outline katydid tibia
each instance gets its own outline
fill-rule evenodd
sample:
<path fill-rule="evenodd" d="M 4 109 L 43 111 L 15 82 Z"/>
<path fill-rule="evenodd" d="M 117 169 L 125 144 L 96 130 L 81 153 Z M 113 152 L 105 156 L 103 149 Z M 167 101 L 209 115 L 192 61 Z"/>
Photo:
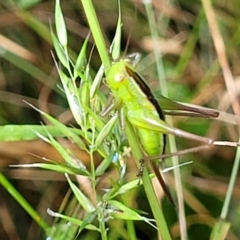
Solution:
<path fill-rule="evenodd" d="M 111 91 L 114 98 L 107 108 L 102 112 L 102 116 L 104 116 L 116 108 L 119 112 L 123 123 L 125 117 L 134 127 L 143 151 L 145 152 L 146 158 L 158 160 L 160 161 L 162 155 L 164 156 L 166 145 L 166 134 L 172 134 L 177 136 L 195 140 L 203 143 L 203 146 L 223 145 L 238 146 L 238 143 L 218 142 L 206 137 L 203 137 L 186 132 L 171 126 L 164 121 L 164 114 L 171 114 L 171 111 L 175 109 L 182 111 L 182 115 L 186 115 L 204 117 L 218 117 L 218 112 L 211 110 L 204 110 L 200 108 L 189 107 L 175 102 L 164 97 L 160 98 L 159 103 L 156 99 L 148 86 L 140 75 L 136 72 L 128 59 L 123 59 L 114 63 L 107 72 L 106 77 L 106 82 Z M 151 166 L 157 178 L 170 201 L 173 205 L 173 200 L 169 191 L 159 171 L 159 168 L 155 161 L 150 160 Z M 194 147 L 192 151 L 196 151 L 199 149 Z M 124 128 L 124 124 L 122 124 L 122 128 Z M 141 165 L 143 165 L 143 160 Z"/>

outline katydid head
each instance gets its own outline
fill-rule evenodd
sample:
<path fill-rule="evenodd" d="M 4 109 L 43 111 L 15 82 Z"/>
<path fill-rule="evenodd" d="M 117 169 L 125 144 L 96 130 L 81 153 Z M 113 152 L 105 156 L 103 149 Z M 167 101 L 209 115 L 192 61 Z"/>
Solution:
<path fill-rule="evenodd" d="M 112 65 L 112 66 L 108 71 L 106 77 L 106 82 L 109 88 L 112 89 L 117 89 L 121 86 L 127 81 L 126 76 L 126 69 L 125 71 L 126 65 L 127 64 L 124 60 L 117 62 Z"/>

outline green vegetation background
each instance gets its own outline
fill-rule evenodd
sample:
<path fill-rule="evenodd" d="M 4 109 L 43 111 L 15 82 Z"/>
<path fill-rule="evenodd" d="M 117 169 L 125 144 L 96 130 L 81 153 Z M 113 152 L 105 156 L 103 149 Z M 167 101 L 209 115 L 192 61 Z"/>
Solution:
<path fill-rule="evenodd" d="M 25 100 L 53 116 L 66 125 L 75 125 L 66 100 L 59 87 L 60 82 L 51 53 L 53 49 L 49 32 L 37 24 L 43 24 L 49 29 L 50 24 L 54 25 L 54 1 L 15 1 L 0 1 L 0 45 L 5 47 L 0 49 L 0 124 L 37 124 L 48 121 L 21 100 Z M 209 27 L 201 1 L 188 1 L 181 0 L 171 3 L 164 1 L 153 1 L 153 6 L 161 39 L 157 44 L 161 49 L 170 98 L 174 100 L 205 106 L 225 112 L 232 113 L 231 104 L 226 89 L 220 64 L 221 60 L 216 52 Z M 193 161 L 192 165 L 181 168 L 181 174 L 186 202 L 186 220 L 189 239 L 200 240 L 208 239 L 214 224 L 220 216 L 233 164 L 236 148 L 216 147 L 210 150 L 180 157 L 181 162 Z M 32 141 L 0 142 L 0 170 L 47 223 L 51 225 L 54 219 L 45 213 L 47 208 L 58 210 L 64 200 L 69 188 L 63 174 L 35 169 L 18 169 L 9 167 L 10 164 L 22 164 L 42 161 L 38 156 L 61 161 L 61 156 L 52 148 L 40 140 Z M 137 68 L 145 76 L 151 88 L 155 90 L 159 88 L 156 70 L 152 53 L 154 44 L 151 39 L 150 32 L 144 5 L 139 1 L 122 0 L 121 7 L 123 25 L 122 44 L 122 56 L 138 51 L 144 57 Z M 226 47 L 226 55 L 238 92 L 239 87 L 240 39 L 239 14 L 240 6 L 237 1 L 223 1 L 217 0 L 213 5 L 221 35 Z M 41 229 L 4 189 L 0 186 L 0 239 L 45 239 L 46 237 Z M 184 130 L 215 139 L 237 141 L 238 133 L 235 118 L 231 115 L 222 115 L 219 121 L 207 119 L 198 119 L 174 117 L 174 125 Z M 71 0 L 60 2 L 68 30 L 69 43 L 73 54 L 78 53 L 89 31 L 87 21 L 80 1 Z M 117 1 L 103 0 L 93 2 L 105 39 L 109 45 L 115 33 L 118 11 Z M 239 186 L 239 178 L 237 181 L 227 218 L 232 225 L 227 239 L 240 239 Z M 164 198 L 163 210 L 173 239 L 180 239 L 179 224 L 175 211 Z M 157 239 L 157 232 L 144 222 L 135 222 L 137 239 Z M 142 187 L 138 191 L 129 196 L 132 200 L 135 208 L 150 212 Z M 130 239 L 126 235 L 118 233 L 119 229 L 124 229 L 124 223 L 109 221 L 112 236 L 120 236 L 115 239 Z M 63 139 L 62 144 L 71 150 L 88 165 L 89 159 L 86 153 L 75 148 L 68 142 Z M 177 149 L 183 149 L 193 146 L 193 141 L 177 138 Z M 91 65 L 96 71 L 101 63 L 95 48 L 91 57 Z M 99 234 L 86 232 L 82 239 L 101 239 Z M 129 164 L 133 177 L 138 172 L 133 162 Z M 94 42 L 90 36 L 89 55 Z M 98 164 L 101 159 L 96 155 L 95 160 Z M 20 9 L 15 8 L 17 2 Z"/>

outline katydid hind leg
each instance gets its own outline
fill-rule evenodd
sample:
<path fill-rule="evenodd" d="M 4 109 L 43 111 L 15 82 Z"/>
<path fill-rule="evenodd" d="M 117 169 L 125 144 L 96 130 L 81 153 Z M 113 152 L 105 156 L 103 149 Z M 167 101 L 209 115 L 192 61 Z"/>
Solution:
<path fill-rule="evenodd" d="M 153 116 L 149 117 L 143 116 L 139 116 L 139 114 L 137 113 L 132 113 L 128 115 L 128 120 L 136 127 L 145 129 L 158 132 L 164 134 L 171 134 L 176 136 L 194 140 L 204 143 L 204 144 L 213 145 L 214 140 L 210 138 L 200 136 L 181 130 L 173 127 L 169 125 L 168 124 L 157 117 Z"/>
<path fill-rule="evenodd" d="M 146 157 L 146 160 L 152 161 L 160 159 L 171 158 L 169 157 L 178 156 L 185 155 L 190 153 L 197 152 L 202 150 L 206 150 L 211 148 L 211 146 L 206 144 L 207 145 L 203 145 L 195 147 L 182 150 L 176 151 L 178 152 L 168 153 L 162 154 L 158 156 L 152 156 Z"/>
<path fill-rule="evenodd" d="M 160 184 L 168 199 L 173 206 L 175 206 L 175 204 L 169 189 L 166 184 L 159 170 L 158 165 L 156 162 L 152 161 L 150 161 L 151 166 Z"/>
<path fill-rule="evenodd" d="M 166 184 L 159 170 L 158 164 L 155 162 L 154 161 L 150 161 L 150 163 L 151 167 L 161 186 L 169 201 L 174 207 L 175 205 L 175 204 L 169 189 Z M 138 185 L 140 184 L 141 178 L 142 180 L 145 164 L 145 160 L 149 160 L 148 159 L 148 157 L 145 157 L 145 159 L 144 158 L 140 159 L 140 166 L 139 171 L 137 175 L 137 176 L 139 179 Z"/>
<path fill-rule="evenodd" d="M 239 147 L 240 143 L 236 142 L 226 141 L 216 141 L 210 138 L 197 135 L 193 134 L 171 126 L 162 120 L 157 117 L 154 116 L 148 117 L 140 115 L 137 113 L 130 113 L 132 114 L 128 114 L 128 119 L 130 123 L 136 127 L 149 130 L 158 132 L 161 134 L 171 134 L 175 136 L 193 140 L 197 141 L 209 146 L 209 148 L 215 146 L 222 146 Z"/>

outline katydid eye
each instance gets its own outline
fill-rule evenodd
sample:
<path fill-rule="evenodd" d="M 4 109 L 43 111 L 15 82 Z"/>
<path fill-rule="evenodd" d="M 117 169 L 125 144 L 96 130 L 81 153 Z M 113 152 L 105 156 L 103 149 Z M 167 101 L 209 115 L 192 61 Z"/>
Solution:
<path fill-rule="evenodd" d="M 116 74 L 114 75 L 114 79 L 116 82 L 120 82 L 123 81 L 124 77 L 125 76 L 121 73 Z"/>

